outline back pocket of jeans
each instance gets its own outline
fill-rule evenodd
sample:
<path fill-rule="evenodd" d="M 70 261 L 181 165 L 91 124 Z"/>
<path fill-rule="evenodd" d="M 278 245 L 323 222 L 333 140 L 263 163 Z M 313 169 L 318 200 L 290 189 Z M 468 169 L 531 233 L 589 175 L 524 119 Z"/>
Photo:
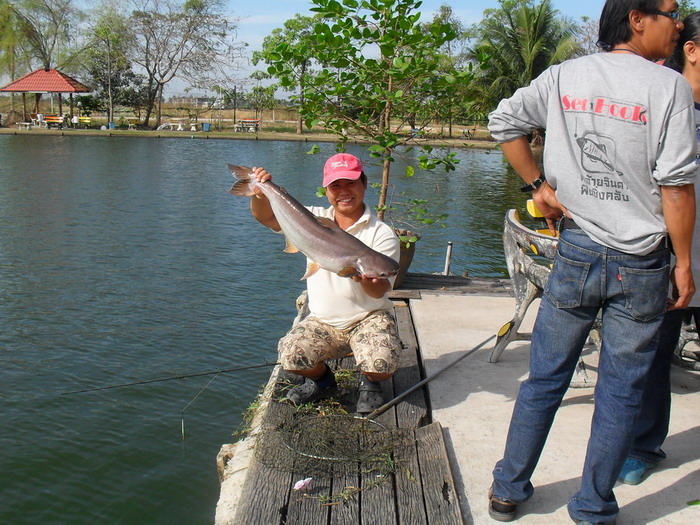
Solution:
<path fill-rule="evenodd" d="M 650 321 L 665 313 L 666 309 L 666 301 L 668 294 L 668 284 L 670 265 L 660 268 L 646 269 L 623 267 L 619 268 L 626 307 L 630 314 L 639 321 Z"/>
<path fill-rule="evenodd" d="M 571 260 L 558 253 L 555 258 L 552 271 L 550 273 L 544 292 L 556 307 L 561 308 L 573 308 L 581 305 L 584 287 L 590 268 L 590 263 Z"/>

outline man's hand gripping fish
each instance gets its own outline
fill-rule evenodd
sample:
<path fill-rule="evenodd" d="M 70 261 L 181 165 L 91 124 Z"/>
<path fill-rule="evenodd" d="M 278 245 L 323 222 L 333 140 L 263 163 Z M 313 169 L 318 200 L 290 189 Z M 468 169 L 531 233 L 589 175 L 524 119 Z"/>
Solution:
<path fill-rule="evenodd" d="M 302 252 L 311 261 L 302 280 L 308 278 L 321 268 L 345 277 L 361 274 L 369 278 L 387 278 L 397 274 L 399 267 L 396 261 L 370 248 L 358 239 L 344 231 L 331 219 L 315 216 L 282 188 L 270 181 L 258 182 L 250 168 L 228 164 L 229 169 L 237 180 L 229 191 L 232 195 L 243 196 L 253 196 L 256 185 L 268 199 L 277 220 L 286 238 L 285 252 L 290 253 Z"/>

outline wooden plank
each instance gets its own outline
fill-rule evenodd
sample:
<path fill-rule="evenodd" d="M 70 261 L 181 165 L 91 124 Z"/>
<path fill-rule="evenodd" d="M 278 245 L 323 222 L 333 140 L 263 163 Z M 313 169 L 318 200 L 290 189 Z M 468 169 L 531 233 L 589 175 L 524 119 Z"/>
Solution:
<path fill-rule="evenodd" d="M 396 493 L 392 473 L 381 475 L 377 473 L 377 465 L 370 463 L 360 465 L 361 478 L 360 507 L 360 515 L 361 523 L 382 523 L 382 525 L 390 525 L 396 523 Z M 391 431 L 396 428 L 396 409 L 393 407 L 373 419 Z M 384 400 L 392 399 L 393 391 L 393 378 L 381 382 Z"/>
<path fill-rule="evenodd" d="M 421 477 L 423 482 L 423 492 L 427 515 L 430 521 L 430 525 L 450 525 L 463 524 L 457 493 L 442 433 L 442 428 L 438 421 L 416 430 L 416 438 Z"/>
<path fill-rule="evenodd" d="M 420 467 L 418 458 L 417 445 L 415 438 L 415 431 L 411 431 L 411 443 L 405 443 L 396 449 L 394 458 L 397 470 L 395 476 L 395 480 L 397 491 L 397 504 L 398 520 L 400 524 L 427 525 L 429 521 L 423 499 L 423 484 L 420 474 Z"/>
<path fill-rule="evenodd" d="M 291 468 L 285 469 L 275 468 L 275 460 L 267 461 L 261 461 L 257 453 L 262 453 L 260 440 L 269 440 L 271 436 L 266 436 L 264 429 L 257 437 L 258 443 L 255 457 L 247 474 L 240 499 L 240 505 L 236 515 L 236 523 L 249 523 L 253 525 L 272 525 L 285 522 L 290 491 L 293 482 Z M 267 405 L 265 414 L 263 418 L 263 427 L 271 421 L 276 421 L 287 407 L 275 401 L 271 401 Z M 285 454 L 286 450 L 264 450 L 266 456 L 275 457 L 276 454 Z"/>
<path fill-rule="evenodd" d="M 289 491 L 292 477 L 290 473 L 284 473 L 262 464 L 256 459 L 250 468 L 240 499 L 241 503 L 236 513 L 235 523 L 244 523 L 248 525 L 267 525 L 284 524 L 286 519 Z"/>
<path fill-rule="evenodd" d="M 396 294 L 392 298 L 408 295 L 410 291 L 432 291 L 443 293 L 499 295 L 512 295 L 512 284 L 508 279 L 488 278 L 476 278 L 460 276 L 422 273 L 408 273 L 397 290 L 391 292 Z"/>
<path fill-rule="evenodd" d="M 330 510 L 328 506 L 322 505 L 327 499 L 331 492 L 332 482 L 332 478 L 327 478 L 313 477 L 311 488 L 308 491 L 303 493 L 292 490 L 290 497 L 285 525 L 294 525 L 327 524 Z M 293 483 L 308 476 L 303 473 L 295 473 L 292 478 Z"/>
<path fill-rule="evenodd" d="M 383 476 L 373 473 L 363 473 L 362 476 L 360 498 L 360 523 L 367 523 L 389 525 L 394 524 L 398 525 L 398 518 L 396 512 L 396 493 L 393 481 L 393 477 L 390 473 Z"/>
<path fill-rule="evenodd" d="M 388 295 L 389 299 L 396 299 L 417 300 L 421 299 L 421 292 L 418 290 L 400 289 L 392 290 Z"/>
<path fill-rule="evenodd" d="M 360 496 L 358 492 L 360 485 L 360 480 L 359 465 L 355 469 L 345 466 L 339 470 L 338 475 L 334 476 L 333 481 L 332 495 L 334 499 L 330 505 L 330 509 L 331 513 L 329 523 L 331 525 L 358 525 L 360 522 Z M 340 500 L 340 494 L 347 494 L 347 498 Z"/>
<path fill-rule="evenodd" d="M 394 308 L 395 316 L 403 346 L 402 356 L 400 366 L 393 378 L 394 396 L 398 396 L 421 381 L 421 376 L 418 364 L 419 360 L 417 340 L 409 307 L 399 305 Z M 428 414 L 425 388 L 415 391 L 399 402 L 396 408 L 398 427 L 403 428 L 417 428 L 426 422 Z"/>

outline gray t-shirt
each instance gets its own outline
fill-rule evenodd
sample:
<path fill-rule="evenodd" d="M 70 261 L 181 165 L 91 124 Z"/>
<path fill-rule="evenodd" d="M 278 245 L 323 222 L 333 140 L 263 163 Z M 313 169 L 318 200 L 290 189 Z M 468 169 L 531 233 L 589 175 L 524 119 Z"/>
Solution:
<path fill-rule="evenodd" d="M 600 53 L 568 61 L 549 68 L 527 87 L 519 89 L 510 99 L 503 100 L 489 116 L 489 129 L 496 142 L 508 142 L 537 128 L 545 128 L 544 171 L 560 202 L 567 208 L 578 225 L 596 242 L 627 253 L 643 255 L 656 248 L 666 233 L 659 185 L 684 185 L 693 183 L 696 171 L 695 156 L 696 150 L 694 108 L 690 87 L 679 73 L 632 54 Z"/>

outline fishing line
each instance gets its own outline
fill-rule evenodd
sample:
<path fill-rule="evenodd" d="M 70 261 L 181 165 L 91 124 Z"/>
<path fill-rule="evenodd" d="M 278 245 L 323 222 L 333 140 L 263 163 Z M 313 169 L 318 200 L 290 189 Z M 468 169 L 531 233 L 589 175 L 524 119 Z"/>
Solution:
<path fill-rule="evenodd" d="M 147 380 L 143 380 L 127 383 L 117 384 L 57 393 L 58 396 L 79 394 L 106 390 L 154 383 L 182 379 L 212 375 L 218 376 L 218 374 L 235 372 L 272 366 L 276 366 L 278 362 L 270 363 L 265 362 L 261 364 L 227 369 L 196 373 L 187 374 Z"/>
<path fill-rule="evenodd" d="M 160 382 L 197 377 L 222 374 L 274 366 L 278 364 L 277 362 L 265 363 L 255 365 L 225 369 L 219 369 L 211 371 L 178 375 L 147 380 L 143 380 L 126 383 L 102 386 L 71 391 L 55 392 L 47 392 L 39 394 L 21 395 L 0 393 L 0 399 L 6 399 L 10 400 L 17 399 L 25 400 L 42 399 L 100 391 L 125 387 L 136 386 Z"/>
<path fill-rule="evenodd" d="M 201 395 L 220 374 L 220 372 L 215 375 L 211 379 L 198 393 L 181 411 L 181 436 L 184 443 L 185 437 L 185 429 L 184 414 L 188 407 L 193 404 L 196 399 Z"/>

